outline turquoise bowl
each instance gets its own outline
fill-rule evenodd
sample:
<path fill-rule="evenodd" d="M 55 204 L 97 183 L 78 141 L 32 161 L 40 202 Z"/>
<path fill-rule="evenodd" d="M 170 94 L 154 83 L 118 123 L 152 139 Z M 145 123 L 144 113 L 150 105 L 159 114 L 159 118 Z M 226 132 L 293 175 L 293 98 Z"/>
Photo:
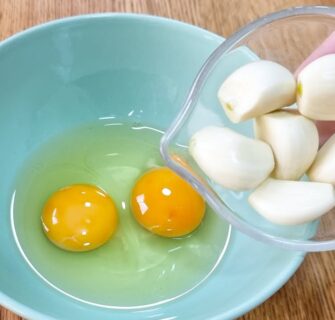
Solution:
<path fill-rule="evenodd" d="M 130 109 L 134 111 L 134 115 L 139 121 L 163 128 L 167 127 L 179 111 L 194 77 L 207 57 L 224 39 L 207 31 L 183 23 L 156 17 L 122 14 L 98 14 L 71 18 L 57 21 L 38 26 L 7 39 L 0 44 L 0 166 L 1 170 L 0 197 L 0 304 L 29 319 L 39 320 L 58 319 L 85 320 L 100 319 L 136 320 L 213 319 L 232 319 L 246 312 L 265 300 L 286 282 L 302 262 L 304 254 L 296 252 L 290 252 L 259 243 L 233 230 L 229 246 L 222 262 L 208 280 L 190 293 L 174 301 L 152 308 L 128 310 L 116 310 L 100 308 L 74 300 L 53 289 L 33 272 L 24 260 L 16 246 L 10 225 L 11 194 L 16 173 L 30 153 L 49 138 L 69 128 L 106 116 L 126 117 Z M 240 64 L 237 56 L 235 64 Z"/>

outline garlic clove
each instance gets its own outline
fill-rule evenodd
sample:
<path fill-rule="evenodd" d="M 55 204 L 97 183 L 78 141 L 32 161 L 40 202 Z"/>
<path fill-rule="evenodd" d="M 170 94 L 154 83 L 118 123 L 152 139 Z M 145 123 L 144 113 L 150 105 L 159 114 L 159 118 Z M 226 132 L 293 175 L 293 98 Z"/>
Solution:
<path fill-rule="evenodd" d="M 299 181 L 294 181 L 278 180 L 270 178 L 262 183 L 258 188 L 251 193 L 248 199 L 251 206 L 260 214 L 268 220 L 274 223 L 284 225 L 295 225 L 309 222 L 318 218 L 332 209 L 335 205 L 335 195 L 333 185 L 326 183 Z"/>
<path fill-rule="evenodd" d="M 222 84 L 218 92 L 218 98 L 229 119 L 233 122 L 237 123 L 255 117 L 292 104 L 295 102 L 296 84 L 294 77 L 291 72 L 284 67 L 274 62 L 264 60 L 260 60 L 245 65 L 233 72 Z"/>
<path fill-rule="evenodd" d="M 298 74 L 297 97 L 297 102 L 300 113 L 312 119 L 319 120 L 335 120 L 335 54 L 331 54 L 320 57 L 309 64 Z"/>
<path fill-rule="evenodd" d="M 313 164 L 309 170 L 307 174 L 310 180 L 314 181 L 330 183 L 335 185 L 335 134 L 333 134 L 320 149 Z"/>
<path fill-rule="evenodd" d="M 267 144 L 259 140 L 249 138 L 224 127 L 209 126 L 202 129 L 194 134 L 190 142 L 190 153 L 198 165 L 208 177 L 223 187 L 234 190 L 246 190 L 253 189 L 269 176 L 274 167 L 274 161 L 271 149 Z"/>
<path fill-rule="evenodd" d="M 310 120 L 301 115 L 292 112 L 284 111 L 277 111 L 256 118 L 254 123 L 255 137 L 267 143 L 271 146 L 275 160 L 275 167 L 272 176 L 278 179 L 289 180 L 299 180 L 312 164 L 316 156 L 319 143 L 318 131 L 314 123 Z"/>

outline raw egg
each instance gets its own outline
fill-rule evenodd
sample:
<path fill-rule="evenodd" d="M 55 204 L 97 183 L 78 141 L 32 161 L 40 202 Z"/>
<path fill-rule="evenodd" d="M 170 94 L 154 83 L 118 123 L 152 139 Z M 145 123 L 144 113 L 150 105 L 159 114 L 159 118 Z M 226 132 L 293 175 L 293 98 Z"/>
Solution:
<path fill-rule="evenodd" d="M 132 192 L 131 201 L 131 206 L 133 214 L 138 223 L 151 232 L 164 237 L 178 237 L 188 234 L 197 228 L 200 224 L 204 216 L 206 207 L 203 198 L 194 190 L 192 186 L 167 167 L 162 167 L 151 170 L 145 173 L 137 182 Z"/>
<path fill-rule="evenodd" d="M 92 250 L 102 245 L 112 236 L 116 229 L 117 223 L 117 213 L 115 205 L 110 196 L 101 189 L 93 185 L 81 184 L 76 184 L 61 189 L 52 194 L 45 204 L 41 217 L 43 229 L 48 239 L 60 248 L 71 251 L 87 251 Z"/>

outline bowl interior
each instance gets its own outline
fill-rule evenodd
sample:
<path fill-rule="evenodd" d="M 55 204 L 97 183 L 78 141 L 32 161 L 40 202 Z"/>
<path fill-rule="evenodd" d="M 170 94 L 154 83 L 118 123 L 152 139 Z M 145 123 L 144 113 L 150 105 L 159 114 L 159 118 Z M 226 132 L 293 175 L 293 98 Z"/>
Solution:
<path fill-rule="evenodd" d="M 206 283 L 191 293 L 172 303 L 168 303 L 156 308 L 127 311 L 98 308 L 70 299 L 50 287 L 34 273 L 22 258 L 16 246 L 10 228 L 10 212 L 13 183 L 17 171 L 32 151 L 50 137 L 67 129 L 103 117 L 116 117 L 122 120 L 130 120 L 165 129 L 177 114 L 196 73 L 210 53 L 222 42 L 222 38 L 195 27 L 165 19 L 132 15 L 93 15 L 62 20 L 34 28 L 4 41 L 0 46 L 0 147 L 3 155 L 0 159 L 1 176 L 0 197 L 0 303 L 30 319 L 107 319 L 111 317 L 119 319 L 221 319 L 235 317 L 263 301 L 283 284 L 301 263 L 304 255 L 270 247 L 252 240 L 234 231 L 229 249 L 222 263 Z"/>
<path fill-rule="evenodd" d="M 250 192 L 234 192 L 223 188 L 206 177 L 193 160 L 187 150 L 190 139 L 195 132 L 204 127 L 214 125 L 229 127 L 238 132 L 254 138 L 253 125 L 253 120 L 245 121 L 234 125 L 226 116 L 217 98 L 218 91 L 223 81 L 235 70 L 246 63 L 261 59 L 269 60 L 277 62 L 294 72 L 299 66 L 335 29 L 334 8 L 326 8 L 308 7 L 285 10 L 260 19 L 242 29 L 224 42 L 209 58 L 198 75 L 182 111 L 171 126 L 162 141 L 161 151 L 164 157 L 172 167 L 192 183 L 200 191 L 215 210 L 239 229 L 257 239 L 291 249 L 307 251 L 315 251 L 330 250 L 335 248 L 335 230 L 333 220 L 334 209 L 319 220 L 296 226 L 282 226 L 271 223 L 260 215 L 249 205 L 247 200 Z M 183 158 L 193 170 L 193 175 L 182 167 L 175 159 L 175 153 Z"/>

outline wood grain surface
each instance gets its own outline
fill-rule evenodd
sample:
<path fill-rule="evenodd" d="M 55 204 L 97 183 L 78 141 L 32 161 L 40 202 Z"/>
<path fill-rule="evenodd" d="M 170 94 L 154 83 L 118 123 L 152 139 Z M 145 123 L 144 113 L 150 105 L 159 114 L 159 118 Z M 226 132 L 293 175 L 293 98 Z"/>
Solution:
<path fill-rule="evenodd" d="M 335 0 L 322 1 L 304 0 L 190 0 L 183 1 L 179 0 L 70 0 L 63 1 L 54 0 L 0 0 L 0 41 L 17 32 L 39 23 L 62 17 L 88 13 L 103 12 L 132 12 L 145 13 L 173 18 L 197 25 L 224 36 L 228 36 L 243 25 L 265 14 L 288 7 L 314 4 L 335 6 Z M 239 319 L 248 320 L 329 320 L 335 319 L 335 251 L 326 253 L 309 254 L 300 269 L 283 288 L 263 304 Z M 17 320 L 21 318 L 0 306 L 0 320 Z"/>

